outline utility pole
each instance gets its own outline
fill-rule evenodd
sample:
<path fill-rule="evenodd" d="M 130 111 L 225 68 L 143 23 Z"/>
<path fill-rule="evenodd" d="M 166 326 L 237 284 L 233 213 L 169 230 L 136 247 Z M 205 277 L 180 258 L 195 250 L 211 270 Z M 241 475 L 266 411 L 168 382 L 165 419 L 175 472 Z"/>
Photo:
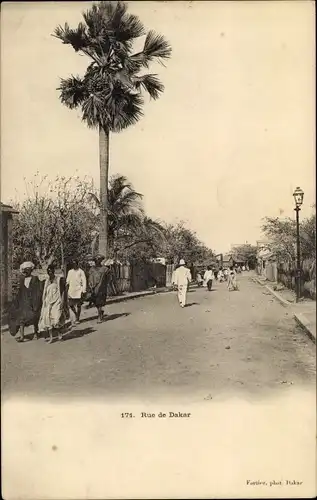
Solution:
<path fill-rule="evenodd" d="M 299 220 L 299 216 L 300 208 L 303 202 L 304 193 L 299 186 L 297 187 L 293 194 L 295 202 L 296 222 L 296 273 L 295 277 L 296 291 L 296 302 L 299 302 L 301 295 L 301 260 L 300 243 Z"/>

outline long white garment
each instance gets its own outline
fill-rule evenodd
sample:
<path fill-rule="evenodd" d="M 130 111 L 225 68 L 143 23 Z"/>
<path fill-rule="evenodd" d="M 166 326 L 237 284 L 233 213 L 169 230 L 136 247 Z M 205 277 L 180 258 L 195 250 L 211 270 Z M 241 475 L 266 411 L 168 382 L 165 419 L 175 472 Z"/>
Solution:
<path fill-rule="evenodd" d="M 178 299 L 181 306 L 181 307 L 185 307 L 186 303 L 187 295 L 187 285 L 178 285 Z"/>
<path fill-rule="evenodd" d="M 178 286 L 181 285 L 187 285 L 191 280 L 191 274 L 189 269 L 184 266 L 180 266 L 179 268 L 175 270 L 173 278 L 173 283 Z"/>
<path fill-rule="evenodd" d="M 69 270 L 66 283 L 69 287 L 68 292 L 68 296 L 71 298 L 76 299 L 80 299 L 83 293 L 87 292 L 86 291 L 87 284 L 86 282 L 86 278 L 85 274 L 83 270 L 79 268 L 78 270 L 73 269 Z"/>
<path fill-rule="evenodd" d="M 212 270 L 207 270 L 204 275 L 204 280 L 206 283 L 210 280 L 214 280 L 214 274 Z"/>
<path fill-rule="evenodd" d="M 62 310 L 62 300 L 60 292 L 60 277 L 56 277 L 52 283 L 49 278 L 46 279 L 43 292 L 43 301 L 40 319 L 39 324 L 39 330 L 43 331 L 61 326 Z"/>
<path fill-rule="evenodd" d="M 184 266 L 181 266 L 175 271 L 173 279 L 173 284 L 177 285 L 178 289 L 178 299 L 181 306 L 182 307 L 186 306 L 186 301 L 187 291 L 188 285 L 191 280 L 191 274 L 189 269 Z"/>

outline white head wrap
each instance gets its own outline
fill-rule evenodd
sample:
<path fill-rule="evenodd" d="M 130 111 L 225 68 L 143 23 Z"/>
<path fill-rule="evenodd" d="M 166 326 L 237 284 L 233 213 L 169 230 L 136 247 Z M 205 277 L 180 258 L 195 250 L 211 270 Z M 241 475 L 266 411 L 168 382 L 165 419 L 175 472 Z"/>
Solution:
<path fill-rule="evenodd" d="M 107 267 L 108 267 L 114 264 L 114 260 L 112 259 L 109 259 L 105 260 L 102 264 Z"/>
<path fill-rule="evenodd" d="M 181 259 L 179 263 L 179 265 L 185 265 L 185 260 L 183 259 Z"/>
<path fill-rule="evenodd" d="M 25 269 L 32 269 L 32 271 L 35 267 L 33 263 L 29 261 L 27 261 L 23 263 L 20 266 L 20 271 L 23 271 Z"/>

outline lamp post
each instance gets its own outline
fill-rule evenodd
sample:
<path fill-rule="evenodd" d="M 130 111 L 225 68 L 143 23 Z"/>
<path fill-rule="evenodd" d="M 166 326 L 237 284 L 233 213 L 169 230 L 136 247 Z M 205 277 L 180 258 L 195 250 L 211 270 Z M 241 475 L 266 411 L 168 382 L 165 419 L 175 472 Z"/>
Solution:
<path fill-rule="evenodd" d="M 297 251 L 296 268 L 296 276 L 295 280 L 296 286 L 296 302 L 298 302 L 301 296 L 301 262 L 300 245 L 299 222 L 299 216 L 300 208 L 303 202 L 304 193 L 300 187 L 297 187 L 293 194 L 295 202 L 296 222 L 296 247 Z"/>

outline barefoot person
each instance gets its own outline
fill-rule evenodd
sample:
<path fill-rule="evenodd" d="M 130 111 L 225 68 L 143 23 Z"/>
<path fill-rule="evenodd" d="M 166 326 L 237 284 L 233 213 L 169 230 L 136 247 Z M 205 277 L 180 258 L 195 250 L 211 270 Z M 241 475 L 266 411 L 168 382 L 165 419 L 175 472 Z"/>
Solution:
<path fill-rule="evenodd" d="M 103 255 L 97 255 L 94 260 L 95 262 L 95 266 L 90 268 L 89 272 L 88 285 L 89 292 L 90 296 L 90 300 L 94 305 L 97 309 L 98 314 L 98 318 L 97 322 L 100 323 L 103 321 L 104 313 L 103 308 L 106 303 L 107 291 L 108 279 L 110 271 L 110 267 L 102 264 L 105 258 Z"/>
<path fill-rule="evenodd" d="M 34 339 L 38 339 L 38 324 L 40 316 L 42 300 L 42 292 L 41 283 L 38 277 L 32 275 L 35 265 L 31 262 L 24 262 L 20 267 L 21 276 L 17 295 L 12 304 L 9 313 L 9 327 L 11 335 L 13 335 L 18 342 L 24 342 L 24 330 L 26 326 L 34 325 Z"/>
<path fill-rule="evenodd" d="M 66 281 L 69 307 L 73 312 L 75 316 L 75 324 L 80 324 L 80 318 L 82 302 L 84 295 L 86 292 L 86 277 L 85 273 L 79 266 L 77 260 L 73 260 L 73 268 L 69 270 Z"/>
<path fill-rule="evenodd" d="M 179 267 L 175 271 L 173 278 L 173 285 L 177 286 L 178 292 L 178 297 L 179 303 L 181 307 L 185 307 L 186 303 L 186 298 L 189 284 L 192 278 L 191 275 L 190 270 L 186 267 L 185 262 L 182 258 L 179 263 Z"/>
<path fill-rule="evenodd" d="M 52 344 L 54 330 L 58 333 L 59 340 L 62 340 L 62 327 L 64 326 L 65 322 L 69 315 L 68 312 L 66 294 L 66 286 L 64 277 L 55 275 L 55 268 L 53 265 L 49 265 L 47 269 L 48 277 L 45 281 L 44 285 L 41 315 L 39 325 L 39 330 L 49 334 L 48 342 Z"/>

